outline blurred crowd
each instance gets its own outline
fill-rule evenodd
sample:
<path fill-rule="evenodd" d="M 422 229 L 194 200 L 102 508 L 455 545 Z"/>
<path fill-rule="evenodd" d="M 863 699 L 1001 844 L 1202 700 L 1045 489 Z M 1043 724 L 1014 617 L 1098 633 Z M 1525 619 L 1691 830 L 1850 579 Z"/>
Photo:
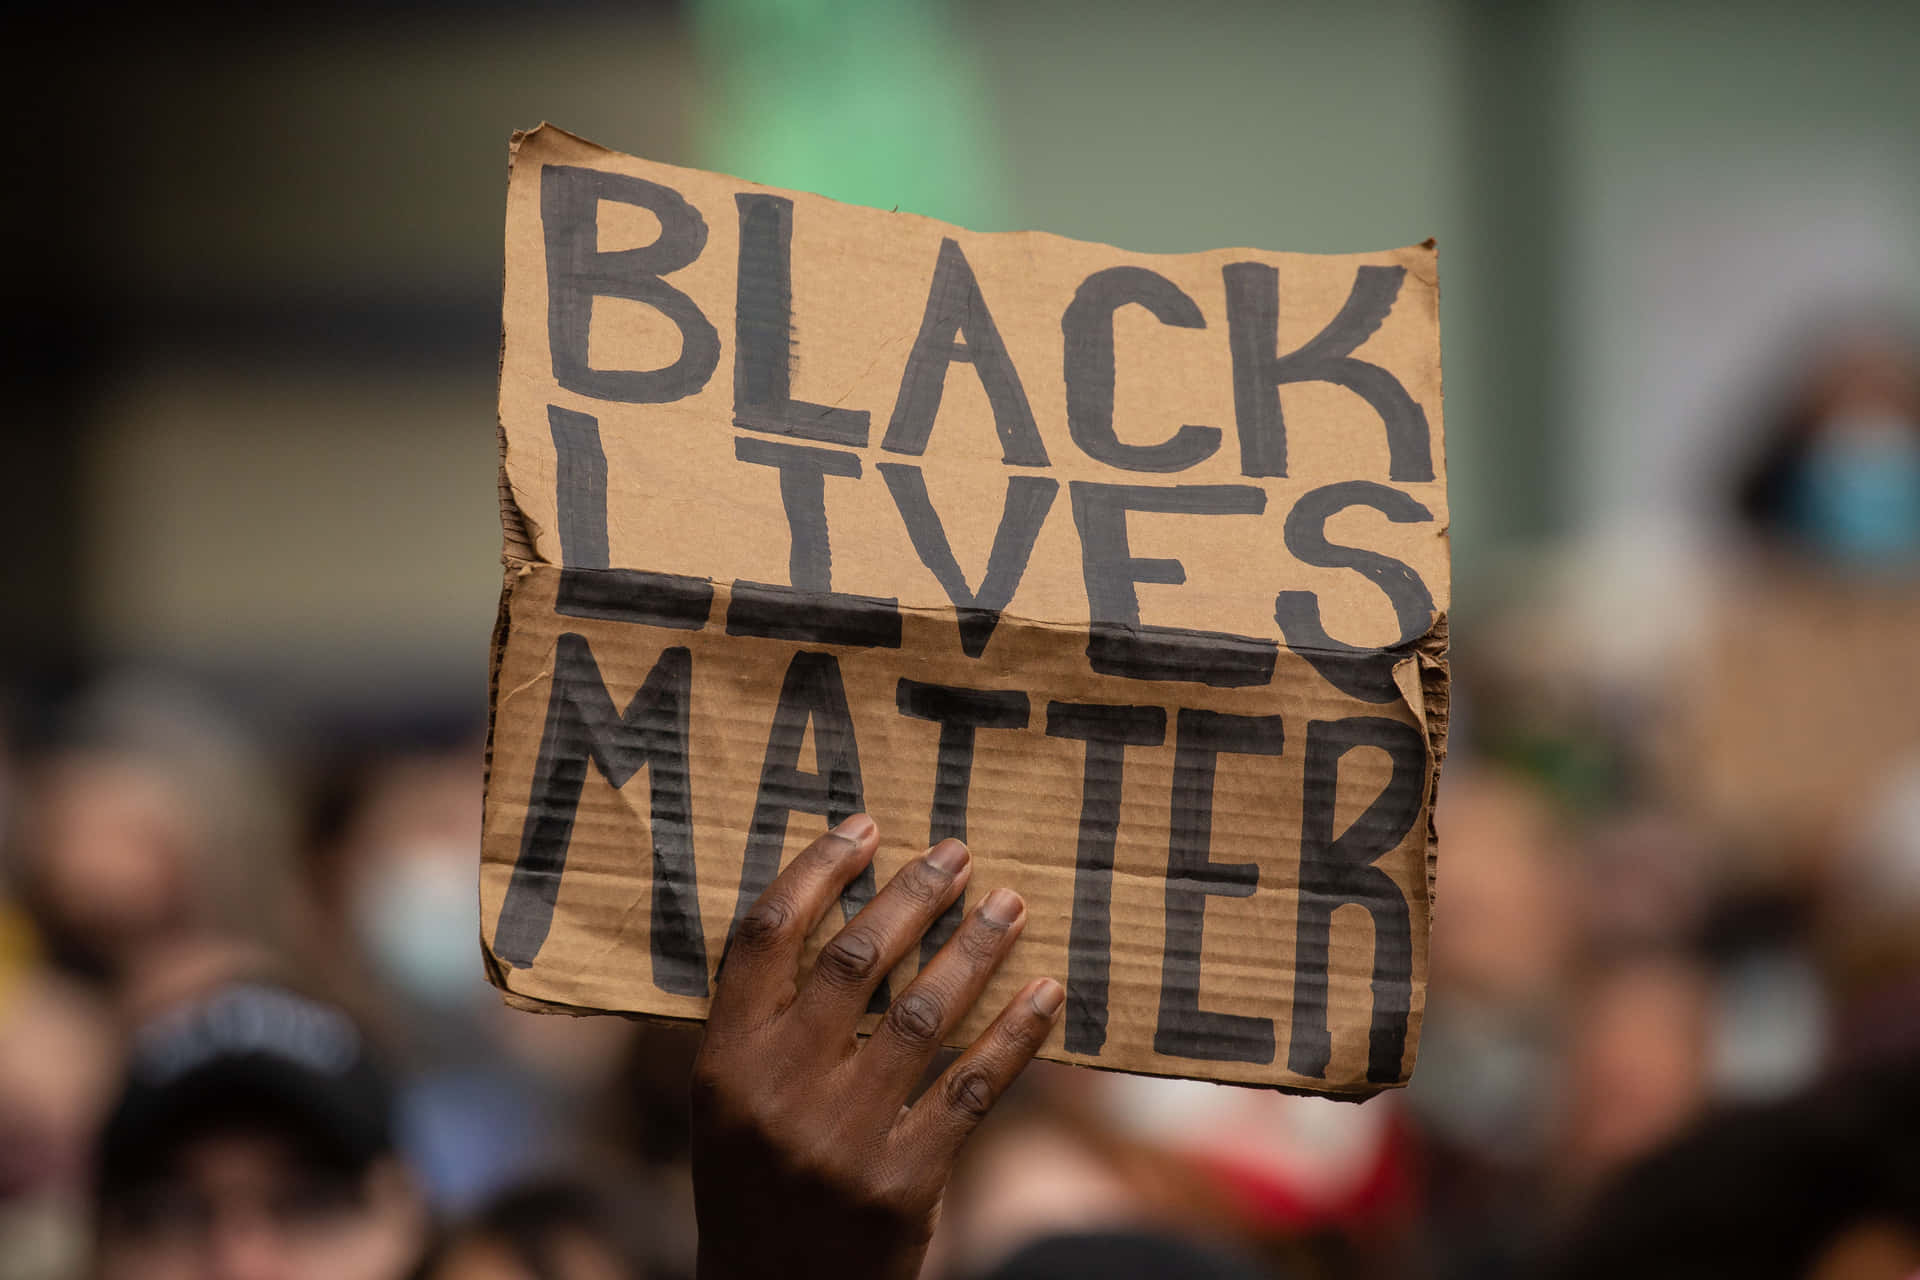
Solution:
<path fill-rule="evenodd" d="M 1734 1275 L 1895 1280 L 1920 1273 L 1920 362 L 1896 322 L 1827 325 L 1728 462 L 1719 537 L 1620 588 L 1599 555 L 1571 549 L 1513 571 L 1501 607 L 1456 640 L 1456 726 L 1439 802 L 1440 862 L 1430 995 L 1413 1086 L 1358 1106 L 1264 1092 L 1036 1065 L 972 1146 L 950 1191 L 928 1270 L 937 1277 L 976 1276 L 1060 1234 L 1146 1229 L 1199 1240 L 1256 1272 L 1306 1278 Z M 691 1276 L 694 1246 L 684 1094 L 697 1028 L 510 1011 L 480 974 L 475 876 L 484 745 L 479 724 L 287 752 L 249 728 L 244 711 L 151 677 L 112 673 L 70 692 L 16 689 L 0 774 L 0 1280 L 252 1276 L 551 1280 Z"/>

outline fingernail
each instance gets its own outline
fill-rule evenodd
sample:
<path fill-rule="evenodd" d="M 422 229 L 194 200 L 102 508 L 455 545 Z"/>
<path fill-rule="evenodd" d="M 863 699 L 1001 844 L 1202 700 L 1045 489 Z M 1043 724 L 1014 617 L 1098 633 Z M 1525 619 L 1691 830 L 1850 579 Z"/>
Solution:
<path fill-rule="evenodd" d="M 1044 979 L 1031 995 L 1031 1002 L 1036 1012 L 1042 1017 L 1050 1020 L 1057 1014 L 1064 1002 L 1066 993 L 1060 983 L 1051 979 Z"/>
<path fill-rule="evenodd" d="M 955 876 L 967 865 L 970 856 L 966 846 L 957 840 L 949 839 L 942 841 L 931 849 L 926 856 L 927 863 L 948 876 Z"/>
<path fill-rule="evenodd" d="M 832 834 L 858 843 L 872 833 L 875 828 L 873 820 L 865 813 L 859 813 L 851 816 L 843 821 L 834 828 Z"/>
<path fill-rule="evenodd" d="M 1023 902 L 1016 893 L 1003 887 L 994 889 L 983 902 L 980 909 L 983 918 L 996 925 L 1009 926 L 1019 918 L 1023 908 Z"/>

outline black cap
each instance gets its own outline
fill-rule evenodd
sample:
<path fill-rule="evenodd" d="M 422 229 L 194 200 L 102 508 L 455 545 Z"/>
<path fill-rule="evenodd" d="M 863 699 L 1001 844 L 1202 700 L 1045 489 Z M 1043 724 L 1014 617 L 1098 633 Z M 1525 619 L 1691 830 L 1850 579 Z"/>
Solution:
<path fill-rule="evenodd" d="M 100 1193 L 106 1197 L 166 1174 L 179 1149 L 194 1139 L 214 1133 L 265 1133 L 288 1140 L 304 1159 L 344 1173 L 357 1173 L 394 1148 L 391 1090 L 354 1022 L 342 1011 L 273 985 L 236 983 L 166 1011 L 143 1025 L 135 1035 L 126 1084 L 100 1138 L 97 1168 Z"/>

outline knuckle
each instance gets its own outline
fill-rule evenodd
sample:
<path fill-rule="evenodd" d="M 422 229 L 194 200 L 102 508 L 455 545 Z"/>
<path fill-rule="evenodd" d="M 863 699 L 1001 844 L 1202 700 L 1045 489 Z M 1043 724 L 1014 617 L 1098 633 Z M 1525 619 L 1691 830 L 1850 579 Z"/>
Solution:
<path fill-rule="evenodd" d="M 734 945 L 754 949 L 764 948 L 784 938 L 792 929 L 796 914 L 792 905 L 783 895 L 767 895 L 758 900 L 741 919 L 735 931 Z"/>
<path fill-rule="evenodd" d="M 849 856 L 859 848 L 859 842 L 830 830 L 817 839 L 803 851 L 803 856 L 821 863 L 832 863 Z"/>
<path fill-rule="evenodd" d="M 887 1012 L 885 1021 L 890 1031 L 904 1041 L 914 1044 L 927 1044 L 939 1039 L 945 1006 L 939 998 L 928 992 L 910 989 L 892 1002 Z"/>
<path fill-rule="evenodd" d="M 1007 926 L 981 920 L 976 917 L 968 921 L 956 936 L 961 954 L 975 967 L 986 964 L 997 964 L 1000 951 L 1008 936 Z"/>
<path fill-rule="evenodd" d="M 919 859 L 902 870 L 895 882 L 905 894 L 918 903 L 927 904 L 939 901 L 953 885 L 954 877 L 936 869 L 924 859 Z"/>
<path fill-rule="evenodd" d="M 814 968 L 830 981 L 846 984 L 864 983 L 874 974 L 880 963 L 879 946 L 865 930 L 846 929 L 837 935 L 821 950 Z"/>
<path fill-rule="evenodd" d="M 947 1104 L 957 1113 L 976 1120 L 985 1116 L 994 1104 L 995 1094 L 992 1082 L 985 1072 L 975 1069 L 959 1071 L 950 1077 L 944 1091 Z"/>
<path fill-rule="evenodd" d="M 924 1216 L 927 1211 L 927 1195 L 921 1178 L 911 1172 L 881 1172 L 870 1190 L 870 1201 L 874 1208 L 902 1221 L 910 1221 Z"/>

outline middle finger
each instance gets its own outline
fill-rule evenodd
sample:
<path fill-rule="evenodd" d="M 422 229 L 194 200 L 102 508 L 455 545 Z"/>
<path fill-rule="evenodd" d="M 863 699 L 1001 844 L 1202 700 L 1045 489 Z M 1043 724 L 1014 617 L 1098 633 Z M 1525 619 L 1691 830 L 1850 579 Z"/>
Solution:
<path fill-rule="evenodd" d="M 969 851 L 958 840 L 944 840 L 902 868 L 858 914 L 822 949 L 791 1010 L 813 1036 L 850 1035 L 874 991 L 951 902 L 962 893 L 971 870 Z"/>
<path fill-rule="evenodd" d="M 972 1008 L 1021 933 L 1025 920 L 1024 902 L 1013 891 L 1001 888 L 993 890 L 907 989 L 896 998 L 859 1057 L 864 1089 L 891 1110 L 906 1100 L 946 1036 Z"/>

